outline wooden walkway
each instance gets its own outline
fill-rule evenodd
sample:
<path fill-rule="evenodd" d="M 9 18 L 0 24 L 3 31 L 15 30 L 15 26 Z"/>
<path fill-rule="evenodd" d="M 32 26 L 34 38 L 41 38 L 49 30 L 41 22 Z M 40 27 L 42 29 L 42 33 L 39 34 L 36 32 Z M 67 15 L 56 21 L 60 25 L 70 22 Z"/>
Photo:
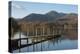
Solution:
<path fill-rule="evenodd" d="M 34 45 L 34 44 L 41 43 L 41 42 L 47 41 L 47 40 L 50 40 L 54 38 L 57 38 L 60 37 L 61 35 L 55 35 L 53 36 L 54 35 L 46 36 L 46 35 L 45 36 L 29 36 L 28 38 L 20 38 L 20 39 L 15 39 L 15 40 L 8 40 L 11 41 L 12 44 L 16 44 L 16 45 L 11 45 L 11 51 L 17 50 L 17 49 L 20 49 L 24 47 L 31 46 L 31 45 Z M 30 39 L 30 38 L 34 38 L 34 40 L 36 39 L 41 38 L 41 40 L 38 41 L 38 40 L 37 41 L 34 41 L 32 40 L 33 42 L 32 43 L 28 43 L 28 39 Z M 27 41 L 26 44 L 23 45 L 21 45 L 21 40 L 26 40 Z M 43 40 L 42 38 L 44 38 Z M 20 43 L 18 43 L 20 41 Z M 17 43 L 17 44 L 16 43 Z M 19 45 L 19 46 L 18 46 Z"/>

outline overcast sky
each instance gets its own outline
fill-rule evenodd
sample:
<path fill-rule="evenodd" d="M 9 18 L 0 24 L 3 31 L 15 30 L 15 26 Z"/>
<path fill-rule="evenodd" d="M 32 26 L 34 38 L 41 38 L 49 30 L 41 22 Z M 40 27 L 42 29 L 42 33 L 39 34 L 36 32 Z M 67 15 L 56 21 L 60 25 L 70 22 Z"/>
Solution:
<path fill-rule="evenodd" d="M 22 18 L 32 13 L 44 14 L 48 12 L 53 10 L 54 11 L 66 13 L 77 13 L 78 12 L 77 8 L 78 9 L 77 5 L 73 5 L 69 4 L 71 5 L 67 4 L 56 4 L 52 3 L 54 4 L 48 3 L 39 3 L 25 2 L 19 1 L 16 1 L 12 2 L 12 9 L 11 14 L 12 12 L 12 17 L 17 18 Z"/>

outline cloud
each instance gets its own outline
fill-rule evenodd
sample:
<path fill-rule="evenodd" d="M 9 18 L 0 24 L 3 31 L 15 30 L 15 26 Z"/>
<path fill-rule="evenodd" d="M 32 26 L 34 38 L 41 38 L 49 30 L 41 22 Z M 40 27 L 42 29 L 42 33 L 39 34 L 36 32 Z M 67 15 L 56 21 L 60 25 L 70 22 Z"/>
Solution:
<path fill-rule="evenodd" d="M 25 9 L 26 9 L 26 8 L 20 5 L 13 3 L 12 2 L 12 7 L 19 9 L 23 9 L 21 10 Z"/>
<path fill-rule="evenodd" d="M 12 7 L 19 8 L 17 9 L 21 9 L 23 8 L 19 5 L 12 3 Z"/>

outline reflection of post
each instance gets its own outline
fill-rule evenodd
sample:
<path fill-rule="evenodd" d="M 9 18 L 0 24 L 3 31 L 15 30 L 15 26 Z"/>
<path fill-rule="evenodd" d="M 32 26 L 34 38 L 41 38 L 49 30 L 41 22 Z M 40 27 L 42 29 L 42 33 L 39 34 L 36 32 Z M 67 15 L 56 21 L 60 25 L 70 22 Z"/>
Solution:
<path fill-rule="evenodd" d="M 63 34 L 63 25 L 61 25 L 61 34 Z"/>
<path fill-rule="evenodd" d="M 29 51 L 29 47 L 27 47 L 27 51 Z M 28 44 L 28 37 L 27 39 L 27 46 Z"/>
<path fill-rule="evenodd" d="M 36 37 L 37 35 L 37 27 L 36 29 Z"/>
<path fill-rule="evenodd" d="M 53 36 L 54 34 L 54 25 L 53 27 Z"/>
<path fill-rule="evenodd" d="M 41 36 L 43 36 L 43 28 L 41 26 Z"/>
<path fill-rule="evenodd" d="M 35 46 L 33 44 L 33 53 L 35 50 Z"/>
<path fill-rule="evenodd" d="M 48 36 L 50 33 L 50 29 L 48 27 L 47 30 Z"/>
<path fill-rule="evenodd" d="M 42 50 L 42 41 L 41 43 L 41 52 Z"/>
<path fill-rule="evenodd" d="M 65 27 L 63 23 L 63 34 L 65 33 L 65 28 L 64 27 Z"/>
<path fill-rule="evenodd" d="M 19 48 L 19 52 L 21 52 L 20 48 L 21 46 L 21 30 L 19 36 L 20 37 Z"/>
<path fill-rule="evenodd" d="M 29 30 L 27 28 L 27 36 L 29 36 Z"/>
<path fill-rule="evenodd" d="M 60 34 L 60 26 L 59 24 L 58 31 L 59 36 Z"/>
<path fill-rule="evenodd" d="M 54 32 L 53 30 L 55 36 L 56 32 L 56 27 L 54 25 Z"/>
<path fill-rule="evenodd" d="M 56 36 L 58 33 L 58 29 L 56 25 Z"/>
<path fill-rule="evenodd" d="M 53 36 L 54 34 L 54 28 L 53 30 Z"/>
<path fill-rule="evenodd" d="M 44 35 L 44 26 L 43 28 L 43 37 Z"/>
<path fill-rule="evenodd" d="M 58 29 L 58 34 L 60 34 L 60 29 Z"/>
<path fill-rule="evenodd" d="M 59 34 L 61 34 L 61 28 L 59 28 Z"/>
<path fill-rule="evenodd" d="M 34 26 L 33 28 L 33 37 L 34 35 Z"/>
<path fill-rule="evenodd" d="M 49 48 L 49 40 L 48 42 L 48 50 Z"/>
<path fill-rule="evenodd" d="M 56 30 L 56 34 L 54 35 L 57 35 L 57 27 Z"/>
<path fill-rule="evenodd" d="M 60 34 L 59 33 L 59 31 L 57 27 L 56 32 L 57 34 L 56 35 Z"/>

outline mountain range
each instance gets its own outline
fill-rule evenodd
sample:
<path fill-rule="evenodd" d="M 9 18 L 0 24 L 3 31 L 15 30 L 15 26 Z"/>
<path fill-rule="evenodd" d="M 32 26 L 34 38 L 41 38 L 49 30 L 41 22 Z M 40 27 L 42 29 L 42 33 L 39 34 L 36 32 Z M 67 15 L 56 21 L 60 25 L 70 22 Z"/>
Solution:
<path fill-rule="evenodd" d="M 78 14 L 74 13 L 68 13 L 70 14 L 66 13 L 60 13 L 55 11 L 51 11 L 45 14 L 40 14 L 32 13 L 27 16 L 23 17 L 20 21 L 33 22 L 49 22 L 60 21 L 73 20 L 77 20 L 78 18 Z"/>

